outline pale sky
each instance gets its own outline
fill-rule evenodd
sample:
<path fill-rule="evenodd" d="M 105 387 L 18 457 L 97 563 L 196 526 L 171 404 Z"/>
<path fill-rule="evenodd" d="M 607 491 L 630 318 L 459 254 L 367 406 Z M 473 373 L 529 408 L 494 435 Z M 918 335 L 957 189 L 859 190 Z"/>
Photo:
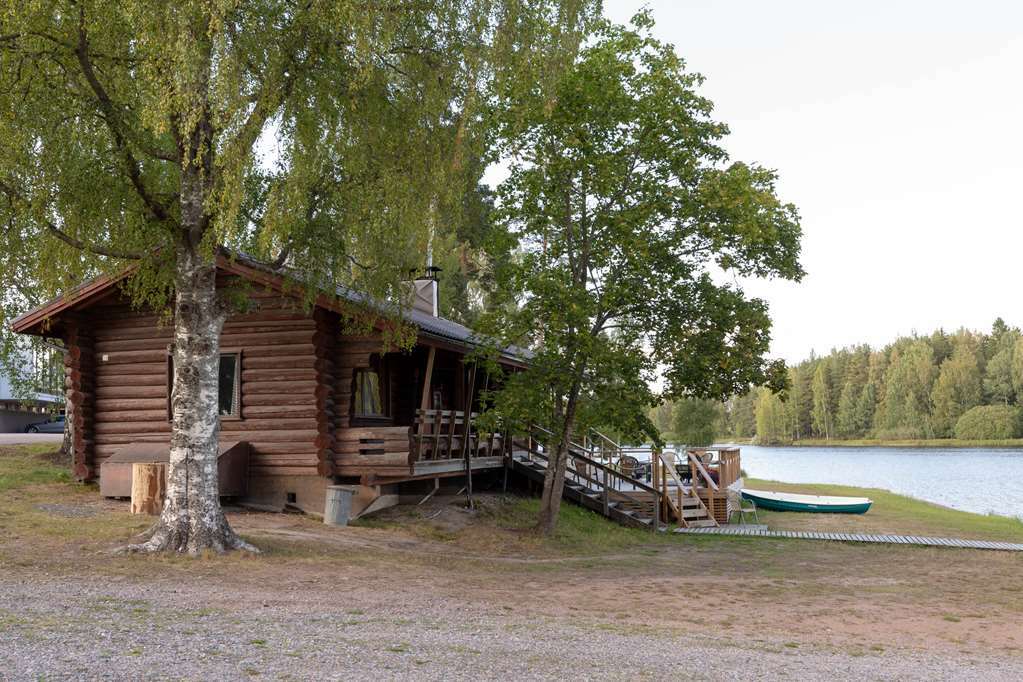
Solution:
<path fill-rule="evenodd" d="M 773 353 L 791 362 L 858 341 L 880 346 L 901 334 L 962 327 L 987 329 L 997 315 L 1022 326 L 1023 225 L 1019 205 L 1023 195 L 1023 2 L 915 2 L 677 1 L 640 2 L 605 0 L 607 16 L 623 22 L 645 4 L 653 10 L 658 38 L 673 43 L 691 68 L 707 77 L 702 93 L 716 103 L 716 118 L 729 124 L 733 133 L 724 143 L 734 159 L 757 162 L 780 172 L 780 196 L 800 207 L 804 232 L 803 264 L 809 275 L 801 283 L 757 282 L 746 288 L 769 301 L 775 323 Z"/>

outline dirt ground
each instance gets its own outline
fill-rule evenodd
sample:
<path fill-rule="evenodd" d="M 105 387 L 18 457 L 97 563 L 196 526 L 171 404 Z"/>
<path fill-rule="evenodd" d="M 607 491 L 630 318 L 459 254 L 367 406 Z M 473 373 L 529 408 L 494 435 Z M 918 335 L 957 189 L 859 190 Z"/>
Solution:
<path fill-rule="evenodd" d="M 557 542 L 542 542 L 523 530 L 509 510 L 524 514 L 521 501 L 494 496 L 484 499 L 483 511 L 467 512 L 449 499 L 392 511 L 363 526 L 333 529 L 302 515 L 233 511 L 231 525 L 264 550 L 262 554 L 219 557 L 120 557 L 108 553 L 147 523 L 127 514 L 127 504 L 100 499 L 94 490 L 64 484 L 0 491 L 0 679 L 91 677 L 103 679 L 261 677 L 273 679 L 339 678 L 365 674 L 386 679 L 554 678 L 831 679 L 1023 679 L 1023 556 L 1010 553 L 753 538 L 655 537 L 584 519 L 604 530 Z"/>
<path fill-rule="evenodd" d="M 1023 679 L 1023 555 L 1018 553 L 753 538 L 677 536 L 624 529 L 575 506 L 564 507 L 557 538 L 541 539 L 526 530 L 535 516 L 536 501 L 494 494 L 478 496 L 476 510 L 466 510 L 459 500 L 436 498 L 424 505 L 387 510 L 348 528 L 330 528 L 303 514 L 229 511 L 230 524 L 263 553 L 197 557 L 113 555 L 112 551 L 146 528 L 151 519 L 128 514 L 128 503 L 101 499 L 94 487 L 74 485 L 47 453 L 8 452 L 0 471 L 0 679 L 336 679 L 362 677 L 377 679 L 644 679 Z"/>

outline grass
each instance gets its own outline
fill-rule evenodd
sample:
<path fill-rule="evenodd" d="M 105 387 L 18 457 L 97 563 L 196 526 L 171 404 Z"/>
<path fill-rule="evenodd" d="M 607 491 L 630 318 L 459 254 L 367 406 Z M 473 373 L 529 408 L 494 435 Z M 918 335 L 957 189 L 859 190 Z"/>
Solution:
<path fill-rule="evenodd" d="M 821 439 L 803 439 L 784 444 L 787 446 L 798 447 L 899 447 L 926 448 L 1023 448 L 1023 439 L 967 440 L 945 438 L 943 439 L 850 439 L 845 440 L 833 439 L 829 440 Z"/>
<path fill-rule="evenodd" d="M 820 495 L 870 497 L 874 502 L 870 510 L 864 515 L 802 513 L 759 511 L 760 518 L 773 529 L 830 531 L 850 533 L 871 533 L 950 537 L 1023 542 L 1023 521 L 1010 517 L 969 513 L 893 493 L 882 489 L 820 484 L 794 484 L 754 479 L 746 479 L 749 488 Z"/>
<path fill-rule="evenodd" d="M 561 505 L 557 529 L 552 537 L 543 537 L 534 532 L 540 504 L 538 499 L 508 495 L 498 498 L 486 498 L 471 522 L 454 527 L 444 517 L 431 519 L 436 509 L 399 508 L 354 522 L 356 526 L 409 533 L 420 539 L 446 543 L 479 553 L 514 554 L 527 554 L 543 556 L 591 556 L 634 550 L 638 553 L 656 553 L 658 546 L 674 542 L 672 538 L 643 529 L 624 527 L 590 511 L 566 502 Z"/>
<path fill-rule="evenodd" d="M 52 444 L 35 444 L 15 447 L 0 447 L 0 457 L 2 461 L 0 468 L 0 493 L 32 485 L 56 483 L 70 483 L 67 463 L 61 462 L 59 453 L 55 452 Z"/>

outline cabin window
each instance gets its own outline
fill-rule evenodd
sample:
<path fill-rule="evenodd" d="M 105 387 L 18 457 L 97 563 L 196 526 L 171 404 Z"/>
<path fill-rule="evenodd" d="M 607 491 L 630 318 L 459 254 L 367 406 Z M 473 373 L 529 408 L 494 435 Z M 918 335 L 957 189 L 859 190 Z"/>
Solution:
<path fill-rule="evenodd" d="M 356 416 L 377 417 L 384 416 L 380 376 L 379 372 L 369 368 L 360 368 L 355 371 L 355 412 Z"/>
<path fill-rule="evenodd" d="M 228 419 L 241 419 L 241 413 L 241 350 L 221 352 L 218 371 L 218 413 L 220 417 Z M 171 395 L 173 386 L 174 374 L 173 355 L 168 354 L 168 420 L 172 419 Z"/>
<path fill-rule="evenodd" d="M 223 353 L 220 357 L 218 378 L 219 392 L 219 415 L 225 417 L 240 417 L 240 353 Z"/>
<path fill-rule="evenodd" d="M 369 359 L 369 366 L 356 368 L 353 375 L 352 394 L 352 406 L 351 410 L 354 424 L 369 425 L 389 422 L 391 415 L 388 385 L 389 379 L 386 365 L 379 354 L 372 354 Z"/>

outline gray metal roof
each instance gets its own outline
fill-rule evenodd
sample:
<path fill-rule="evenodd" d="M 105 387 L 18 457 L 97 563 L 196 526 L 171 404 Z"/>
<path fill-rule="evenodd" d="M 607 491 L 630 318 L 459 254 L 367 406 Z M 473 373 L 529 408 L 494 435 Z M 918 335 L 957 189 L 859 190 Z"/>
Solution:
<path fill-rule="evenodd" d="M 413 308 L 404 311 L 403 316 L 427 335 L 462 346 L 468 349 L 483 346 L 486 340 L 473 330 L 455 321 L 432 315 L 426 312 Z M 378 309 L 387 309 L 385 305 L 373 300 L 365 295 L 340 285 L 336 290 L 337 297 L 362 305 L 368 305 Z M 280 276 L 281 272 L 247 254 L 235 251 L 229 254 L 246 265 Z M 500 349 L 501 353 L 504 358 L 518 362 L 528 362 L 532 357 L 532 353 L 528 349 L 515 346 L 507 346 Z M 299 276 L 291 270 L 288 274 L 299 280 Z"/>

